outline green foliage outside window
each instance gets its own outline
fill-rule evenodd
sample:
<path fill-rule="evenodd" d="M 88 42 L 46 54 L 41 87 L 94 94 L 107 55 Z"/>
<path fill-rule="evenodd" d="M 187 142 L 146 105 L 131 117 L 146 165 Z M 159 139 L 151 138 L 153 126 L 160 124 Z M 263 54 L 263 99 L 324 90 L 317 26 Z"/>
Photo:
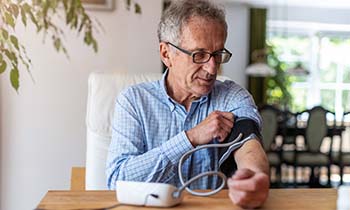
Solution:
<path fill-rule="evenodd" d="M 343 78 L 343 82 L 346 83 L 350 83 L 350 65 L 347 65 L 344 69 L 343 75 L 344 73 Z"/>
<path fill-rule="evenodd" d="M 268 64 L 276 70 L 276 76 L 267 78 L 267 103 L 276 105 L 283 109 L 287 109 L 294 112 L 303 111 L 306 107 L 306 100 L 307 90 L 305 89 L 296 88 L 292 89 L 293 82 L 307 82 L 307 76 L 295 76 L 287 73 L 287 69 L 295 67 L 299 64 L 306 68 L 309 64 L 309 60 L 307 59 L 310 55 L 308 53 L 308 49 L 310 45 L 310 41 L 308 37 L 290 34 L 288 36 L 279 34 L 271 34 L 267 43 L 268 47 Z"/>
<path fill-rule="evenodd" d="M 269 44 L 267 50 L 268 58 L 267 60 L 269 65 L 276 70 L 276 75 L 272 77 L 267 77 L 267 91 L 266 95 L 268 104 L 272 104 L 281 108 L 281 109 L 285 109 L 290 106 L 292 99 L 292 95 L 290 94 L 291 82 L 289 77 L 285 71 L 287 68 L 287 64 L 279 59 L 277 50 L 275 46 Z"/>
<path fill-rule="evenodd" d="M 334 104 L 335 98 L 335 90 L 325 89 L 321 90 L 320 89 L 321 97 L 321 102 L 322 106 L 328 110 L 333 111 L 334 113 L 335 109 L 335 102 Z M 329 103 L 329 102 L 333 102 L 334 103 Z"/>
<path fill-rule="evenodd" d="M 345 111 L 350 111 L 350 90 L 344 90 L 342 93 L 342 106 Z"/>

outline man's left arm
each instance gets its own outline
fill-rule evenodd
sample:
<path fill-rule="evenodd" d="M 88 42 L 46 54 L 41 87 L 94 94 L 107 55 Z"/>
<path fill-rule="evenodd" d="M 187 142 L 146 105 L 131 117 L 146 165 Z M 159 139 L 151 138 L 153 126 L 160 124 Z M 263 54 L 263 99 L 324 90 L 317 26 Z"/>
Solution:
<path fill-rule="evenodd" d="M 226 93 L 232 97 L 227 97 L 228 100 L 226 104 L 228 110 L 232 112 L 236 117 L 235 124 L 233 130 L 236 132 L 235 137 L 239 133 L 243 133 L 243 138 L 247 137 L 253 134 L 252 139 L 243 144 L 239 149 L 234 152 L 233 156 L 238 170 L 229 178 L 227 183 L 229 190 L 229 196 L 233 203 L 243 207 L 252 208 L 261 206 L 267 198 L 268 195 L 270 182 L 269 177 L 269 163 L 265 152 L 261 144 L 261 137 L 260 132 L 262 120 L 252 97 L 247 90 L 233 83 L 227 83 L 231 85 L 228 92 Z"/>
<path fill-rule="evenodd" d="M 267 157 L 265 153 L 261 144 L 258 139 L 252 139 L 243 144 L 242 147 L 235 151 L 234 156 L 237 166 L 237 170 L 234 175 L 228 179 L 227 183 L 229 190 L 229 196 L 233 203 L 234 203 L 245 208 L 253 208 L 261 206 L 264 203 L 268 196 L 270 182 L 269 181 L 269 166 Z"/>

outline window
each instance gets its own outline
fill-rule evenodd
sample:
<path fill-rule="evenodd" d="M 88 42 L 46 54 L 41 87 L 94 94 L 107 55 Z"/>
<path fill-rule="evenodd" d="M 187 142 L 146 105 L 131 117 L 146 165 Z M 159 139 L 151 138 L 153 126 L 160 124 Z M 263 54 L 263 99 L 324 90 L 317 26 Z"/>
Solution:
<path fill-rule="evenodd" d="M 350 26 L 346 25 L 336 25 L 309 23 L 273 21 L 268 21 L 267 39 L 268 43 L 273 46 L 278 55 L 279 60 L 286 64 L 284 70 L 300 64 L 305 68 L 309 70 L 310 74 L 301 76 L 293 75 L 288 76 L 291 85 L 290 90 L 293 100 L 288 104 L 288 108 L 292 111 L 297 112 L 317 105 L 321 105 L 327 109 L 336 113 L 339 120 L 343 112 L 350 111 L 350 61 L 349 57 L 350 49 Z"/>

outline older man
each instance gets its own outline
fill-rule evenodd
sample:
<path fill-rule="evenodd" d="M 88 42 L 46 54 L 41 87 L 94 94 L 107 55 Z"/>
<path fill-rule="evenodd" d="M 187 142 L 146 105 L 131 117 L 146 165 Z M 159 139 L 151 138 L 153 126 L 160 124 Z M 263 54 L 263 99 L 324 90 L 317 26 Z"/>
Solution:
<path fill-rule="evenodd" d="M 269 182 L 268 172 L 269 168 L 266 156 L 259 141 L 261 120 L 253 100 L 247 91 L 232 81 L 221 82 L 216 80 L 217 75 L 220 65 L 229 61 L 232 54 L 225 48 L 227 29 L 224 11 L 209 1 L 203 0 L 182 0 L 173 2 L 162 16 L 158 29 L 160 57 L 163 62 L 168 68 L 160 81 L 140 84 L 127 88 L 118 96 L 115 109 L 115 118 L 113 125 L 112 141 L 109 150 L 106 173 L 109 188 L 114 189 L 116 180 L 127 180 L 149 182 L 161 182 L 180 186 L 177 170 L 179 159 L 185 153 L 196 146 L 216 142 L 223 142 L 233 129 L 237 132 L 243 132 L 250 140 L 245 143 L 228 158 L 221 169 L 230 177 L 227 182 L 231 201 L 243 207 L 252 208 L 262 205 L 268 196 Z M 184 176 L 188 178 L 202 172 L 219 169 L 218 162 L 221 153 L 219 149 L 205 149 L 193 154 L 185 163 L 182 169 Z M 190 185 L 191 189 L 215 189 L 221 181 L 217 176 L 203 178 Z"/>

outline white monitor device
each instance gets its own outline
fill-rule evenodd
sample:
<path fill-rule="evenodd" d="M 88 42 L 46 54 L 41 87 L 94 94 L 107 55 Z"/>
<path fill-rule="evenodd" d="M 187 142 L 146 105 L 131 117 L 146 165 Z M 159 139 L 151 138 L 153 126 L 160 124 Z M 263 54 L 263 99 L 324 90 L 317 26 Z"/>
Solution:
<path fill-rule="evenodd" d="M 169 207 L 174 206 L 178 204 L 182 201 L 183 197 L 181 194 L 179 197 L 173 195 L 178 189 L 174 186 L 169 184 L 159 183 L 134 182 L 134 181 L 116 181 L 116 193 L 117 199 L 119 203 L 134 205 L 144 206 L 165 207 Z"/>

